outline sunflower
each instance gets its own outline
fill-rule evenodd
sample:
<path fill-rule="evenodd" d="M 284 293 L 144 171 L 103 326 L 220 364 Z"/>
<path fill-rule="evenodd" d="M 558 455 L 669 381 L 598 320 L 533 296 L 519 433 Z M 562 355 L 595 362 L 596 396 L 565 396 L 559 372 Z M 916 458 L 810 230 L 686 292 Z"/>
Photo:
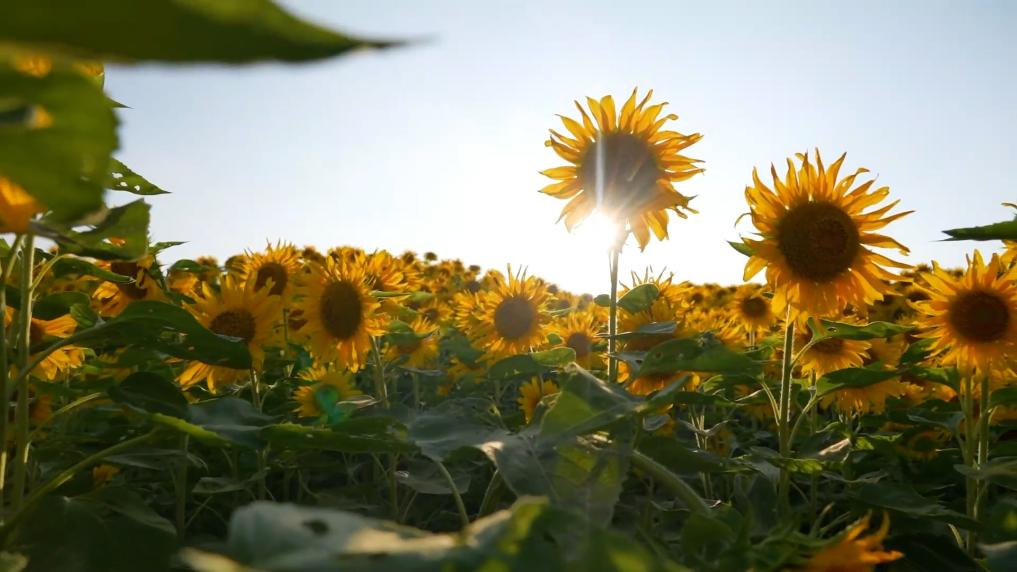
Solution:
<path fill-rule="evenodd" d="M 801 572 L 873 572 L 877 565 L 892 562 L 905 556 L 901 552 L 884 550 L 882 544 L 888 533 L 890 524 L 889 517 L 884 514 L 882 524 L 876 532 L 865 537 L 860 536 L 869 528 L 870 514 L 856 523 L 838 539 L 824 547 L 809 559 Z"/>
<path fill-rule="evenodd" d="M 528 383 L 522 384 L 519 389 L 520 395 L 518 402 L 523 413 L 525 422 L 529 424 L 532 420 L 537 406 L 544 397 L 558 393 L 559 389 L 557 385 L 551 381 L 541 381 L 537 379 L 533 379 Z"/>
<path fill-rule="evenodd" d="M 281 313 L 281 303 L 278 296 L 271 295 L 267 289 L 258 289 L 254 278 L 242 282 L 228 276 L 222 280 L 220 291 L 216 292 L 206 284 L 202 284 L 202 294 L 194 304 L 188 305 L 188 310 L 206 327 L 214 333 L 241 339 L 247 346 L 252 358 L 252 366 L 259 369 L 264 359 L 264 346 L 272 341 L 274 325 Z M 248 371 L 213 365 L 193 360 L 178 376 L 178 380 L 184 388 L 207 380 L 209 391 L 218 392 L 220 388 L 235 383 Z"/>
<path fill-rule="evenodd" d="M 132 278 L 134 282 L 113 282 L 105 281 L 98 285 L 92 295 L 100 314 L 104 316 L 116 316 L 121 312 L 131 303 L 137 300 L 165 300 L 166 297 L 155 276 L 155 259 L 151 256 L 147 256 L 137 261 L 115 261 L 99 264 L 113 273 Z"/>
<path fill-rule="evenodd" d="M 590 114 L 576 101 L 583 122 L 560 116 L 571 138 L 552 129 L 545 144 L 571 165 L 544 170 L 542 174 L 557 181 L 540 190 L 558 199 L 570 199 L 559 216 L 570 230 L 598 208 L 623 226 L 621 230 L 634 235 L 642 250 L 649 243 L 651 230 L 660 241 L 666 239 L 670 210 L 682 218 L 695 211 L 688 206 L 690 198 L 676 191 L 674 185 L 704 171 L 698 161 L 679 153 L 702 138 L 699 133 L 688 135 L 662 129 L 667 121 L 677 119 L 675 114 L 660 115 L 666 103 L 648 105 L 652 90 L 637 104 L 637 90 L 633 91 L 618 113 L 611 95 L 599 99 L 587 98 Z"/>
<path fill-rule="evenodd" d="M 586 368 L 596 365 L 598 369 L 603 367 L 603 361 L 594 346 L 600 341 L 597 336 L 603 329 L 603 320 L 591 311 L 573 311 L 558 320 L 550 330 L 561 339 L 564 346 L 571 348 L 575 351 L 577 363 Z"/>
<path fill-rule="evenodd" d="M 268 244 L 265 251 L 256 253 L 248 252 L 240 269 L 239 278 L 245 280 L 253 278 L 256 289 L 268 287 L 270 294 L 280 296 L 284 302 L 288 300 L 290 295 L 294 289 L 296 279 L 301 268 L 300 253 L 295 246 L 289 243 L 278 242 L 274 245 Z"/>
<path fill-rule="evenodd" d="M 843 387 L 827 395 L 820 400 L 820 405 L 825 408 L 835 406 L 837 410 L 843 413 L 856 413 L 860 414 L 875 413 L 882 413 L 885 409 L 886 401 L 891 397 L 899 398 L 907 395 L 908 385 L 895 378 L 891 379 L 864 386 L 852 387 Z"/>
<path fill-rule="evenodd" d="M 299 405 L 294 410 L 299 417 L 310 418 L 317 418 L 327 414 L 321 404 L 323 400 L 338 402 L 363 394 L 354 385 L 353 374 L 349 372 L 331 371 L 319 366 L 302 372 L 299 377 L 304 380 L 314 382 L 310 385 L 305 385 L 297 388 L 294 393 L 293 398 Z"/>
<path fill-rule="evenodd" d="M 22 188 L 10 180 L 0 176 L 0 233 L 15 233 L 22 234 L 28 232 L 30 223 L 34 216 L 42 212 L 46 209 Z"/>
<path fill-rule="evenodd" d="M 732 307 L 738 323 L 746 333 L 749 333 L 768 330 L 773 324 L 775 320 L 775 316 L 771 309 L 770 300 L 765 297 L 761 287 L 751 284 L 747 284 L 738 288 L 734 297 Z"/>
<path fill-rule="evenodd" d="M 868 341 L 839 338 L 826 338 L 817 342 L 807 349 L 801 356 L 800 366 L 803 374 L 807 375 L 813 373 L 818 377 L 837 370 L 854 367 L 862 367 L 872 345 Z M 804 347 L 811 339 L 811 334 L 806 328 L 803 334 L 796 335 L 798 347 Z"/>
<path fill-rule="evenodd" d="M 890 287 L 889 282 L 897 277 L 885 267 L 904 269 L 909 267 L 873 251 L 868 247 L 895 248 L 904 255 L 909 251 L 894 239 L 874 232 L 912 211 L 886 215 L 899 201 L 894 201 L 875 210 L 865 211 L 881 202 L 890 192 L 886 186 L 870 192 L 874 179 L 853 187 L 858 176 L 868 171 L 861 169 L 840 180 L 838 176 L 845 154 L 826 169 L 817 149 L 815 167 L 811 164 L 807 154 L 796 155 L 803 164 L 797 170 L 790 158 L 785 180 L 781 181 L 775 168 L 771 166 L 774 191 L 767 187 L 753 170 L 753 185 L 745 190 L 752 221 L 762 239 L 744 239 L 753 252 L 745 267 L 744 278 L 749 279 L 765 268 L 767 284 L 774 290 L 773 306 L 776 311 L 783 312 L 790 304 L 796 316 L 799 310 L 818 316 L 835 316 L 847 306 L 864 307 L 881 298 Z"/>
<path fill-rule="evenodd" d="M 633 275 L 633 284 L 624 288 L 619 295 L 619 299 L 632 290 L 644 284 L 653 284 L 658 289 L 659 294 L 646 309 L 636 312 L 630 312 L 620 307 L 618 318 L 619 332 L 635 332 L 644 327 L 654 323 L 673 322 L 678 323 L 674 332 L 669 334 L 654 334 L 632 337 L 624 341 L 624 346 L 627 351 L 646 351 L 660 343 L 689 333 L 682 323 L 689 307 L 689 290 L 686 284 L 673 284 L 673 275 L 652 277 L 648 275 L 641 277 Z"/>
<path fill-rule="evenodd" d="M 313 353 L 326 362 L 337 361 L 339 366 L 355 372 L 365 365 L 372 346 L 372 337 L 384 334 L 387 319 L 379 310 L 380 304 L 372 295 L 363 268 L 346 260 L 329 257 L 323 265 L 312 265 L 301 292 L 301 299 L 296 303 L 295 310 L 300 312 L 302 323 L 297 334 L 307 340 Z"/>
<path fill-rule="evenodd" d="M 548 318 L 545 307 L 549 296 L 544 285 L 535 278 L 509 272 L 508 278 L 496 281 L 491 290 L 461 298 L 466 306 L 461 307 L 457 316 L 460 329 L 472 337 L 478 348 L 487 350 L 495 358 L 506 357 L 528 352 L 533 348 L 544 343 L 544 326 Z M 476 313 L 471 316 L 464 313 L 465 307 Z"/>
<path fill-rule="evenodd" d="M 82 365 L 84 361 L 84 352 L 81 347 L 70 345 L 59 348 L 50 354 L 33 370 L 34 374 L 49 381 L 55 380 L 60 373 L 68 372 Z M 65 338 L 73 334 L 78 324 L 70 314 L 48 320 L 32 317 L 30 327 L 30 347 L 36 351 L 49 345 L 46 338 Z"/>
<path fill-rule="evenodd" d="M 935 264 L 932 272 L 921 276 L 930 285 L 925 291 L 931 299 L 915 304 L 920 312 L 919 323 L 925 331 L 920 335 L 934 340 L 931 347 L 932 355 L 939 355 L 945 365 L 952 365 L 969 374 L 976 370 L 987 375 L 993 367 L 1003 367 L 1012 360 L 1017 346 L 1017 271 L 1014 267 L 1003 269 L 999 256 L 994 254 L 986 265 L 979 251 L 975 251 L 966 272 L 961 277 L 953 277 Z"/>
<path fill-rule="evenodd" d="M 387 356 L 389 361 L 400 359 L 404 360 L 402 365 L 419 369 L 433 368 L 437 363 L 439 352 L 437 330 L 425 316 L 418 316 L 412 323 L 408 324 L 408 331 L 394 332 L 398 335 L 392 337 L 389 341 Z"/>

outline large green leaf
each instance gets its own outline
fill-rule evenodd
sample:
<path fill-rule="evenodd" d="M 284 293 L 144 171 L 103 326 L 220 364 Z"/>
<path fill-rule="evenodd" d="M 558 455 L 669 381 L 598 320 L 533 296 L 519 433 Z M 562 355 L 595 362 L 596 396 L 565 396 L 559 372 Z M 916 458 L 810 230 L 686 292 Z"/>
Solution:
<path fill-rule="evenodd" d="M 904 558 L 891 564 L 888 569 L 892 572 L 923 572 L 937 570 L 956 572 L 981 572 L 982 568 L 958 546 L 952 537 L 927 534 L 908 534 L 904 535 L 894 535 L 885 542 L 886 550 L 896 550 L 904 553 Z"/>
<path fill-rule="evenodd" d="M 15 0 L 12 6 L 8 5 L 0 22 L 0 41 L 15 42 L 43 49 L 56 49 L 80 57 L 103 60 L 240 63 L 262 60 L 308 60 L 334 56 L 356 48 L 379 44 L 352 38 L 303 21 L 291 15 L 269 0 L 148 0 L 141 2 L 130 0 L 91 0 L 84 2 L 69 0 Z"/>
<path fill-rule="evenodd" d="M 150 182 L 142 176 L 134 172 L 119 160 L 113 158 L 111 166 L 111 172 L 107 184 L 110 189 L 114 190 L 127 192 L 133 194 L 146 196 L 164 194 L 169 193 Z"/>
<path fill-rule="evenodd" d="M 849 493 L 852 498 L 859 502 L 869 506 L 888 509 L 900 512 L 916 518 L 937 520 L 949 523 L 964 529 L 974 529 L 978 527 L 977 523 L 963 514 L 944 507 L 935 500 L 923 496 L 910 487 L 886 482 L 878 483 L 864 483 Z"/>
<path fill-rule="evenodd" d="M 176 384 L 153 372 L 135 372 L 118 384 L 111 386 L 108 392 L 115 401 L 149 412 L 163 414 L 180 418 L 188 418 L 188 402 Z"/>
<path fill-rule="evenodd" d="M 391 417 L 372 416 L 348 418 L 328 428 L 318 428 L 288 423 L 266 426 L 261 431 L 261 438 L 272 445 L 284 449 L 307 449 L 335 451 L 349 453 L 401 453 L 414 451 L 416 447 L 407 440 L 404 429 Z"/>
<path fill-rule="evenodd" d="M 879 338 L 887 338 L 895 335 L 912 331 L 914 327 L 885 322 L 873 322 L 862 326 L 825 320 L 821 320 L 821 326 L 817 327 L 816 322 L 811 319 L 809 326 L 816 339 L 825 338 L 839 338 L 855 340 L 865 340 Z"/>
<path fill-rule="evenodd" d="M 116 121 L 108 99 L 92 81 L 78 73 L 56 70 L 44 77 L 29 76 L 15 71 L 0 61 L 0 114 L 7 116 L 18 115 L 22 121 L 0 121 L 0 174 L 14 181 L 53 212 L 53 218 L 60 221 L 73 221 L 100 208 L 103 203 L 104 188 L 112 153 L 117 146 Z M 0 19 L 0 29 L 10 26 L 13 14 L 21 10 L 6 6 Z M 38 6 L 34 2 L 23 1 L 24 6 Z M 67 2 L 81 7 L 86 10 L 88 5 Z M 46 22 L 50 17 L 40 17 L 40 22 Z M 5 38 L 0 31 L 0 42 Z"/>
<path fill-rule="evenodd" d="M 817 392 L 820 397 L 842 389 L 863 387 L 889 380 L 900 375 L 898 371 L 880 368 L 847 368 L 827 373 L 817 381 Z"/>
<path fill-rule="evenodd" d="M 148 251 L 148 234 L 150 218 L 150 206 L 141 199 L 125 205 L 113 208 L 103 212 L 101 219 L 86 230 L 76 230 L 70 227 L 60 225 L 51 220 L 44 220 L 39 226 L 39 233 L 56 241 L 62 252 L 108 260 L 133 260 L 142 257 Z M 111 237 L 117 239 L 115 243 L 110 241 Z"/>
<path fill-rule="evenodd" d="M 714 338 L 706 336 L 691 338 L 685 338 L 666 341 L 648 351 L 635 377 L 667 374 L 679 371 L 728 373 L 747 375 L 754 375 L 761 370 L 761 364 L 742 353 L 733 351 Z"/>
<path fill-rule="evenodd" d="M 539 434 L 542 438 L 552 440 L 587 434 L 600 429 L 622 418 L 634 414 L 643 401 L 633 397 L 616 384 L 611 384 L 595 377 L 585 370 L 577 367 L 569 371 L 553 405 L 542 418 L 539 427 Z"/>
<path fill-rule="evenodd" d="M 942 231 L 949 236 L 948 241 L 965 240 L 975 240 L 979 241 L 996 240 L 1017 240 L 1017 220 L 1012 220 L 982 226 L 951 229 Z"/>

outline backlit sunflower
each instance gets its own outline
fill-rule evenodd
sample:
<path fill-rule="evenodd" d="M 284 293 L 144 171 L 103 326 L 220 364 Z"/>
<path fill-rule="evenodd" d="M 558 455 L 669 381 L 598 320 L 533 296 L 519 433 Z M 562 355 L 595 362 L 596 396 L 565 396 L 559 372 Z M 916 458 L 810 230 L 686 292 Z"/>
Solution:
<path fill-rule="evenodd" d="M 116 316 L 133 301 L 140 300 L 165 300 L 166 296 L 156 279 L 154 266 L 155 260 L 152 256 L 146 256 L 138 261 L 115 261 L 99 264 L 114 273 L 132 278 L 134 282 L 113 282 L 105 281 L 98 285 L 92 295 L 99 313 L 104 316 Z"/>
<path fill-rule="evenodd" d="M 537 406 L 544 397 L 558 393 L 559 389 L 557 385 L 551 381 L 541 381 L 537 379 L 532 379 L 531 381 L 520 386 L 520 395 L 518 402 L 524 415 L 525 422 L 529 424 L 532 420 Z"/>
<path fill-rule="evenodd" d="M 670 210 L 682 218 L 695 211 L 688 206 L 690 198 L 676 191 L 674 185 L 703 171 L 698 161 L 680 153 L 701 139 L 700 133 L 688 135 L 662 129 L 666 121 L 677 119 L 675 114 L 660 115 L 666 103 L 649 104 L 652 90 L 637 104 L 637 93 L 635 89 L 618 113 L 612 96 L 607 95 L 598 100 L 587 98 L 589 113 L 576 101 L 582 122 L 560 116 L 570 136 L 564 135 L 552 129 L 545 144 L 571 165 L 544 170 L 542 174 L 557 181 L 543 188 L 541 192 L 560 199 L 570 199 L 560 215 L 569 231 L 597 209 L 624 226 L 621 230 L 634 234 L 642 250 L 649 241 L 651 231 L 660 240 L 666 239 Z"/>
<path fill-rule="evenodd" d="M 295 306 L 303 321 L 297 334 L 307 340 L 313 353 L 325 362 L 336 361 L 338 366 L 355 372 L 365 365 L 372 346 L 372 337 L 384 334 L 387 317 L 379 311 L 380 304 L 372 295 L 363 267 L 346 260 L 329 257 L 323 265 L 312 265 L 301 292 L 301 298 Z"/>
<path fill-rule="evenodd" d="M 813 373 L 818 377 L 837 370 L 853 367 L 861 367 L 864 363 L 871 345 L 868 341 L 839 338 L 827 338 L 817 342 L 810 347 L 802 354 L 800 364 L 802 373 L 806 375 Z M 811 340 L 811 335 L 807 329 L 803 334 L 797 336 L 797 347 L 802 347 Z"/>
<path fill-rule="evenodd" d="M 280 296 L 284 303 L 288 300 L 295 287 L 296 278 L 301 268 L 300 253 L 295 246 L 289 243 L 278 242 L 276 245 L 268 244 L 264 252 L 249 252 L 243 261 L 239 274 L 241 280 L 253 279 L 255 288 L 260 289 L 268 286 L 270 294 Z"/>
<path fill-rule="evenodd" d="M 673 275 L 652 277 L 648 275 L 641 277 L 633 275 L 633 284 L 622 289 L 619 298 L 641 285 L 650 283 L 656 286 L 659 293 L 647 309 L 636 312 L 629 312 L 623 308 L 619 308 L 618 319 L 619 332 L 635 332 L 648 325 L 658 323 L 673 322 L 677 324 L 674 332 L 670 333 L 643 335 L 629 338 L 624 341 L 624 348 L 628 351 L 646 351 L 660 343 L 687 334 L 684 322 L 689 306 L 689 290 L 686 285 L 673 283 Z"/>
<path fill-rule="evenodd" d="M 65 338 L 73 334 L 78 324 L 71 315 L 64 315 L 51 320 L 47 320 L 32 317 L 30 328 L 30 346 L 34 352 L 44 348 L 50 344 L 48 338 Z M 82 365 L 84 361 L 84 352 L 81 347 L 70 345 L 59 348 L 50 354 L 33 370 L 33 374 L 49 381 L 55 380 L 59 374 L 70 371 Z"/>
<path fill-rule="evenodd" d="M 322 407 L 322 402 L 339 402 L 363 394 L 354 386 L 353 373 L 330 370 L 320 367 L 315 367 L 300 374 L 299 378 L 314 383 L 299 387 L 294 391 L 293 398 L 299 405 L 294 410 L 300 417 L 309 418 L 317 418 L 328 413 Z"/>
<path fill-rule="evenodd" d="M 751 219 L 761 238 L 744 240 L 754 252 L 745 266 L 744 279 L 749 279 L 765 268 L 767 282 L 774 292 L 773 307 L 779 314 L 790 304 L 794 312 L 803 311 L 816 316 L 835 316 L 848 305 L 864 307 L 881 298 L 889 288 L 889 281 L 897 277 L 886 268 L 909 268 L 873 251 L 869 247 L 895 248 L 904 255 L 909 250 L 891 237 L 874 232 L 911 212 L 887 214 L 899 201 L 895 201 L 874 210 L 866 211 L 882 202 L 890 194 L 887 186 L 870 191 L 874 181 L 870 180 L 854 186 L 857 178 L 868 170 L 862 169 L 840 180 L 838 176 L 845 154 L 826 169 L 817 150 L 815 166 L 810 162 L 807 154 L 798 154 L 799 168 L 789 159 L 785 179 L 781 181 L 775 168 L 771 166 L 774 190 L 765 185 L 754 169 L 753 185 L 745 188 Z"/>
<path fill-rule="evenodd" d="M 891 397 L 901 398 L 907 394 L 908 384 L 901 382 L 898 378 L 894 378 L 865 386 L 851 387 L 843 387 L 834 392 L 827 395 L 820 400 L 820 405 L 825 408 L 833 406 L 842 413 L 851 414 L 883 413 L 887 399 Z"/>
<path fill-rule="evenodd" d="M 10 180 L 0 176 L 0 233 L 24 233 L 28 231 L 30 223 L 34 216 L 42 212 L 46 209 L 22 188 Z"/>
<path fill-rule="evenodd" d="M 994 255 L 987 265 L 979 252 L 975 251 L 966 272 L 961 277 L 954 277 L 935 264 L 932 272 L 922 276 L 929 286 L 925 291 L 931 299 L 915 304 L 920 311 L 919 324 L 926 330 L 921 335 L 934 340 L 931 346 L 933 355 L 940 355 L 944 365 L 953 365 L 965 372 L 979 371 L 987 374 L 993 367 L 1001 367 L 1013 361 L 1017 347 L 1017 267 L 1003 268 L 998 256 Z"/>
<path fill-rule="evenodd" d="M 561 339 L 564 346 L 571 348 L 576 352 L 576 363 L 586 368 L 595 367 L 599 369 L 603 367 L 603 362 L 594 347 L 600 340 L 596 336 L 604 330 L 604 320 L 591 311 L 573 311 L 558 319 L 556 323 L 551 327 L 551 332 L 555 334 Z"/>
<path fill-rule="evenodd" d="M 829 544 L 813 555 L 802 569 L 802 572 L 873 572 L 878 565 L 895 561 L 905 556 L 901 552 L 884 550 L 882 544 L 888 533 L 890 524 L 889 517 L 884 514 L 881 526 L 875 533 L 861 538 L 862 533 L 869 529 L 870 515 L 860 520 L 838 539 Z"/>
<path fill-rule="evenodd" d="M 458 315 L 462 330 L 470 335 L 476 346 L 489 352 L 494 358 L 506 357 L 528 352 L 533 348 L 544 343 L 544 326 L 548 319 L 545 306 L 549 296 L 544 285 L 534 277 L 521 276 L 510 272 L 507 280 L 500 280 L 488 291 L 483 291 L 473 297 L 475 317 L 471 318 L 460 311 Z"/>
<path fill-rule="evenodd" d="M 254 278 L 243 282 L 227 277 L 222 280 L 220 291 L 214 291 L 206 284 L 202 284 L 202 294 L 188 309 L 205 327 L 217 334 L 241 339 L 245 342 L 251 355 L 254 369 L 260 368 L 264 358 L 264 347 L 272 340 L 274 323 L 280 318 L 281 304 L 278 296 L 271 295 L 267 288 L 257 289 Z M 210 391 L 214 393 L 247 375 L 247 371 L 193 361 L 178 375 L 178 380 L 184 388 L 206 380 Z"/>
<path fill-rule="evenodd" d="M 387 355 L 388 361 L 402 360 L 401 364 L 408 367 L 420 369 L 433 369 L 437 364 L 439 349 L 438 344 L 439 340 L 437 329 L 424 316 L 418 316 L 412 323 L 403 325 L 402 331 L 395 331 L 389 340 Z"/>
<path fill-rule="evenodd" d="M 772 326 L 775 320 L 775 316 L 771 309 L 770 300 L 763 295 L 762 287 L 752 284 L 747 284 L 738 288 L 733 300 L 732 307 L 738 323 L 747 333 L 753 332 L 766 331 Z"/>

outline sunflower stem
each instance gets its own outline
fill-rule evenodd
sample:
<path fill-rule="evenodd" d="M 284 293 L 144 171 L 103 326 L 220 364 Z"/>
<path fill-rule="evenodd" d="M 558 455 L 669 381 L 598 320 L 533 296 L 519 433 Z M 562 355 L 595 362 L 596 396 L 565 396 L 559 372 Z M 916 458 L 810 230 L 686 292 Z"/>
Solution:
<path fill-rule="evenodd" d="M 978 470 L 984 470 L 988 464 L 990 439 L 989 381 L 988 374 L 982 376 L 980 383 L 977 464 Z M 987 496 L 990 484 L 987 479 L 979 482 L 979 488 L 976 493 L 974 507 L 974 517 L 977 521 L 982 515 L 982 509 Z"/>
<path fill-rule="evenodd" d="M 970 377 L 962 380 L 961 393 L 960 397 L 964 420 L 964 437 L 962 451 L 964 464 L 969 467 L 976 468 L 975 448 L 977 448 L 975 431 L 973 383 Z M 965 475 L 965 485 L 966 515 L 973 519 L 975 515 L 976 494 L 978 484 L 972 475 Z M 973 555 L 975 550 L 974 533 L 968 529 L 965 533 L 966 548 L 969 554 Z"/>
<path fill-rule="evenodd" d="M 377 399 L 381 402 L 384 408 L 387 409 L 390 407 L 387 384 L 386 386 L 384 365 L 379 343 L 377 337 L 372 337 L 372 351 L 374 354 L 374 380 Z"/>
<path fill-rule="evenodd" d="M 612 384 L 616 384 L 618 380 L 618 360 L 616 355 L 617 345 L 616 337 L 617 333 L 618 272 L 620 249 L 620 245 L 616 244 L 611 249 L 609 254 L 610 292 L 608 352 L 609 358 L 609 379 Z"/>
<path fill-rule="evenodd" d="M 14 486 L 12 506 L 16 511 L 21 508 L 26 486 L 29 452 L 28 430 L 29 426 L 29 390 L 27 365 L 29 361 L 31 340 L 32 290 L 32 273 L 34 265 L 34 235 L 26 234 L 21 250 L 22 254 L 20 284 L 20 303 L 18 329 L 19 334 L 17 363 L 19 368 L 18 381 L 15 388 L 17 395 L 17 402 L 15 414 L 15 438 L 16 442 L 14 476 Z"/>
<path fill-rule="evenodd" d="M 6 472 L 8 454 L 7 439 L 9 416 L 10 412 L 9 393 L 7 338 L 7 329 L 5 325 L 0 332 L 0 398 L 3 404 L 3 411 L 0 415 L 0 439 L 4 444 L 0 453 L 0 507 L 2 507 L 6 488 Z M 14 266 L 15 258 L 24 239 L 24 235 L 18 235 L 12 244 L 4 261 L 0 273 L 0 318 L 6 322 L 7 306 L 6 287 Z"/>
<path fill-rule="evenodd" d="M 792 388 L 791 371 L 793 359 L 794 323 L 791 317 L 791 307 L 788 305 L 785 321 L 786 321 L 785 334 L 783 349 L 781 375 L 781 385 L 779 397 L 778 441 L 780 456 L 786 459 L 791 456 L 791 392 Z M 781 464 L 778 491 L 778 499 L 782 510 L 786 513 L 790 512 L 789 490 L 790 486 L 790 474 L 785 464 Z"/>
<path fill-rule="evenodd" d="M 174 481 L 175 503 L 175 522 L 178 539 L 178 541 L 182 543 L 185 533 L 187 524 L 186 513 L 187 491 L 187 476 L 188 470 L 187 463 L 189 439 L 189 435 L 183 434 L 180 438 L 180 448 L 183 454 L 183 457 L 175 475 Z"/>
<path fill-rule="evenodd" d="M 462 527 L 464 530 L 470 525 L 470 520 L 464 502 L 452 476 L 443 463 L 437 459 L 433 459 L 441 474 L 450 488 L 460 517 Z"/>

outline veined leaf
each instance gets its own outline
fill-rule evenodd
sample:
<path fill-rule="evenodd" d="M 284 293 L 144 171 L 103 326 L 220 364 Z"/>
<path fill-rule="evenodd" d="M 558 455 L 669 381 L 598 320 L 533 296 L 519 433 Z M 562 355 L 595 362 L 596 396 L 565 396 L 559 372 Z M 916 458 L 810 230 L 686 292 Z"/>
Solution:
<path fill-rule="evenodd" d="M 946 241 L 969 240 L 983 241 L 994 240 L 1017 240 L 1017 220 L 1012 220 L 982 226 L 952 229 L 942 231 L 950 237 Z"/>

